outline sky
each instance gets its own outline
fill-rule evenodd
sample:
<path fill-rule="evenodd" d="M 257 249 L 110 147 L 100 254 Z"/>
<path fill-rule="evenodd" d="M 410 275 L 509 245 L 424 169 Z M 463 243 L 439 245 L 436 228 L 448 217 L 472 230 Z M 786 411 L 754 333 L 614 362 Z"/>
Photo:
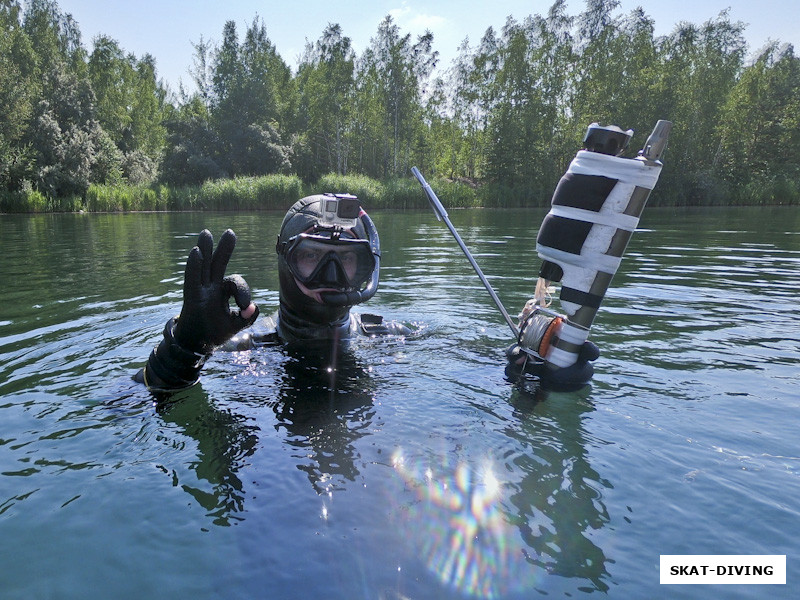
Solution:
<path fill-rule="evenodd" d="M 156 60 L 157 75 L 176 92 L 180 81 L 188 91 L 194 89 L 189 71 L 193 64 L 193 45 L 202 40 L 220 43 L 225 21 L 234 20 L 241 38 L 256 16 L 263 20 L 269 37 L 286 63 L 295 70 L 307 41 L 315 42 L 329 23 L 338 23 L 358 54 L 368 46 L 384 17 L 391 14 L 402 35 L 410 33 L 415 38 L 429 30 L 434 34 L 433 48 L 440 53 L 440 68 L 449 67 L 464 39 L 468 38 L 471 46 L 477 46 L 489 25 L 499 32 L 509 15 L 520 21 L 530 14 L 546 15 L 554 0 L 362 0 L 354 2 L 346 0 L 226 0 L 56 0 L 62 12 L 71 14 L 80 29 L 84 46 L 91 52 L 94 38 L 101 34 L 113 38 L 126 53 L 132 53 L 138 58 L 149 52 Z M 791 43 L 800 54 L 800 11 L 795 0 L 622 0 L 615 14 L 624 15 L 639 6 L 655 21 L 655 35 L 667 35 L 682 21 L 701 25 L 729 7 L 731 20 L 746 23 L 744 34 L 752 54 L 770 40 Z M 568 0 L 568 14 L 577 15 L 585 8 L 585 0 Z"/>

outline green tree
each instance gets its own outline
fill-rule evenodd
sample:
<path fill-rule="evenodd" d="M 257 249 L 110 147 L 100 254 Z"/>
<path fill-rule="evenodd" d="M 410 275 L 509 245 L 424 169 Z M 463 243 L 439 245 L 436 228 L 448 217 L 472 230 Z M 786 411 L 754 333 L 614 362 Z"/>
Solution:
<path fill-rule="evenodd" d="M 187 99 L 166 122 L 167 135 L 161 175 L 165 182 L 179 186 L 200 184 L 209 179 L 217 179 L 228 175 L 220 163 L 220 157 L 222 153 L 222 145 L 216 132 L 210 125 L 209 110 L 200 94 Z"/>
<path fill-rule="evenodd" d="M 457 119 L 453 112 L 452 104 L 448 97 L 445 80 L 438 77 L 434 82 L 433 88 L 424 105 L 423 118 L 428 130 L 417 148 L 418 164 L 423 170 L 432 174 L 441 173 L 453 178 L 462 174 L 460 154 L 463 142 L 463 132 Z"/>
<path fill-rule="evenodd" d="M 454 177 L 460 176 L 474 178 L 478 176 L 478 166 L 482 161 L 480 154 L 482 146 L 481 132 L 483 125 L 477 100 L 479 95 L 473 82 L 474 56 L 469 44 L 469 39 L 465 39 L 460 46 L 457 55 L 442 81 L 434 97 L 438 109 L 436 116 L 442 122 L 443 136 L 435 165 L 435 171 Z"/>
<path fill-rule="evenodd" d="M 486 177 L 488 158 L 493 141 L 490 136 L 489 124 L 493 113 L 496 101 L 494 84 L 501 66 L 500 42 L 493 28 L 489 27 L 483 35 L 471 65 L 461 58 L 457 72 L 457 89 L 456 100 L 457 114 L 463 114 L 462 120 L 466 123 L 469 143 L 468 168 L 475 176 Z"/>
<path fill-rule="evenodd" d="M 353 119 L 352 107 L 355 93 L 354 64 L 355 58 L 350 38 L 343 36 L 340 25 L 330 24 L 323 32 L 321 38 L 313 45 L 309 44 L 298 71 L 299 111 L 303 129 L 311 149 L 313 166 L 308 176 L 314 178 L 321 174 L 331 172 L 345 175 L 348 171 L 348 160 L 352 141 Z"/>
<path fill-rule="evenodd" d="M 0 189 L 17 189 L 29 175 L 30 151 L 21 143 L 30 125 L 33 107 L 40 92 L 39 80 L 36 74 L 36 57 L 34 49 L 26 33 L 22 29 L 20 21 L 21 8 L 16 1 L 2 0 L 0 4 L 0 107 Z"/>
<path fill-rule="evenodd" d="M 360 139 L 356 150 L 359 163 L 367 173 L 376 176 L 387 176 L 406 175 L 411 165 L 413 144 L 422 125 L 422 95 L 426 92 L 424 88 L 436 64 L 439 54 L 432 49 L 433 37 L 429 31 L 412 43 L 410 34 L 401 37 L 398 27 L 388 15 L 381 23 L 377 33 L 362 56 L 357 69 L 357 114 Z"/>
<path fill-rule="evenodd" d="M 724 184 L 714 173 L 720 147 L 720 139 L 717 127 L 722 109 L 742 70 L 746 46 L 743 36 L 743 24 L 730 22 L 726 11 L 722 11 L 717 19 L 708 21 L 700 27 L 682 22 L 672 34 L 663 40 L 659 46 L 659 69 L 654 81 L 654 98 L 663 116 L 674 123 L 669 146 L 681 150 L 670 154 L 670 169 L 665 172 L 663 187 L 670 187 L 681 203 L 696 204 L 714 194 L 723 197 L 727 192 Z"/>
<path fill-rule="evenodd" d="M 197 44 L 191 43 L 194 50 L 193 63 L 190 73 L 195 84 L 199 98 L 208 111 L 210 110 L 213 94 L 214 94 L 212 64 L 214 60 L 214 48 L 212 43 L 201 36 L 200 40 Z M 182 87 L 180 93 L 184 104 L 190 101 Z"/>
<path fill-rule="evenodd" d="M 64 68 L 80 77 L 86 75 L 86 52 L 82 44 L 79 28 L 72 16 L 61 12 L 55 0 L 28 0 L 23 22 L 23 29 L 36 51 L 38 75 L 44 77 L 55 68 Z"/>
<path fill-rule="evenodd" d="M 258 175 L 285 171 L 290 168 L 288 148 L 280 137 L 280 129 L 288 108 L 293 105 L 291 71 L 281 58 L 267 36 L 264 24 L 257 17 L 248 29 L 243 44 L 239 43 L 235 23 L 229 20 L 224 26 L 222 47 L 215 53 L 212 82 L 211 122 L 222 144 L 220 162 L 230 175 Z"/>
<path fill-rule="evenodd" d="M 94 40 L 94 48 L 88 63 L 90 81 L 97 100 L 97 115 L 101 124 L 124 153 L 140 150 L 156 159 L 163 144 L 165 132 L 162 123 L 166 111 L 165 104 L 166 92 L 157 81 L 155 61 L 149 54 L 139 60 L 131 54 L 126 56 L 116 41 L 103 35 Z"/>
<path fill-rule="evenodd" d="M 33 123 L 28 134 L 28 141 L 33 149 L 35 166 L 33 170 L 34 182 L 37 188 L 53 198 L 74 195 L 83 195 L 91 182 L 116 183 L 120 181 L 122 155 L 94 117 L 94 96 L 88 81 L 73 74 L 54 67 L 45 80 L 45 87 L 51 91 L 47 98 L 40 100 L 35 109 Z"/>
<path fill-rule="evenodd" d="M 720 149 L 716 158 L 718 171 L 734 186 L 766 186 L 776 180 L 796 180 L 800 174 L 800 59 L 794 55 L 793 47 L 789 45 L 779 48 L 778 43 L 771 43 L 761 53 L 752 65 L 746 68 L 731 91 L 721 112 L 718 128 Z"/>
<path fill-rule="evenodd" d="M 490 85 L 493 102 L 488 125 L 489 135 L 494 142 L 487 156 L 487 175 L 490 179 L 511 184 L 520 183 L 535 184 L 535 174 L 530 170 L 535 167 L 535 162 L 531 160 L 537 152 L 535 148 L 539 141 L 536 130 L 538 119 L 537 114 L 542 104 L 535 69 L 536 65 L 531 56 L 534 42 L 530 37 L 532 33 L 529 22 L 523 26 L 509 16 L 506 22 L 498 52 L 499 69 Z"/>
<path fill-rule="evenodd" d="M 489 136 L 494 141 L 487 155 L 486 176 L 509 185 L 522 186 L 539 199 L 549 195 L 555 181 L 555 173 L 562 169 L 560 151 L 561 147 L 559 131 L 566 121 L 565 101 L 570 89 L 570 66 L 573 62 L 572 39 L 569 33 L 570 19 L 566 16 L 564 3 L 560 0 L 552 6 L 547 18 L 539 16 L 530 17 L 521 23 L 509 18 L 497 47 L 496 68 L 490 83 L 491 106 L 488 123 Z"/>
<path fill-rule="evenodd" d="M 82 195 L 92 182 L 118 182 L 121 176 L 122 154 L 96 119 L 96 98 L 87 75 L 86 53 L 81 44 L 77 26 L 70 15 L 61 14 L 56 3 L 45 0 L 32 0 L 24 16 L 23 29 L 37 55 L 36 75 L 41 81 L 40 93 L 31 115 L 31 122 L 21 143 L 30 148 L 30 175 L 36 188 L 52 197 Z"/>
<path fill-rule="evenodd" d="M 94 50 L 89 57 L 88 66 L 89 77 L 96 99 L 97 119 L 122 151 L 129 150 L 128 145 L 133 143 L 130 125 L 132 120 L 130 108 L 133 103 L 131 85 L 132 67 L 116 41 L 106 36 L 100 35 L 94 41 Z"/>
<path fill-rule="evenodd" d="M 578 16 L 578 33 L 576 41 L 576 62 L 572 78 L 573 92 L 570 102 L 574 117 L 572 123 L 576 130 L 574 134 L 582 134 L 587 124 L 593 121 L 599 121 L 605 124 L 616 121 L 614 113 L 621 95 L 620 88 L 624 78 L 631 75 L 624 72 L 625 39 L 621 34 L 620 19 L 612 14 L 619 5 L 619 0 L 586 0 L 586 10 Z"/>
<path fill-rule="evenodd" d="M 632 143 L 634 147 L 645 140 L 655 122 L 660 118 L 670 118 L 671 108 L 662 96 L 663 90 L 658 90 L 657 81 L 661 74 L 657 42 L 654 36 L 654 23 L 639 7 L 623 18 L 611 15 L 618 6 L 618 0 L 596 0 L 587 4 L 587 11 L 580 15 L 577 51 L 579 57 L 574 74 L 574 94 L 570 100 L 572 118 L 568 128 L 568 144 L 574 148 L 581 140 L 589 123 L 596 122 L 618 125 L 626 129 L 633 129 L 637 135 Z"/>
<path fill-rule="evenodd" d="M 155 60 L 151 55 L 147 54 L 137 61 L 131 54 L 129 59 L 133 68 L 131 86 L 133 90 L 130 111 L 129 143 L 123 148 L 125 159 L 123 164 L 126 177 L 132 182 L 142 182 L 145 176 L 149 179 L 156 176 L 158 165 L 162 157 L 166 134 L 164 123 L 174 108 L 167 102 L 167 91 L 158 79 Z"/>

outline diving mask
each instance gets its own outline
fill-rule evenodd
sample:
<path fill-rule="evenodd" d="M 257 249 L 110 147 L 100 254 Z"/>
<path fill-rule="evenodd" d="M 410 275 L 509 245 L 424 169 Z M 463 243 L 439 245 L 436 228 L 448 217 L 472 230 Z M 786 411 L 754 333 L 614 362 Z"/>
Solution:
<path fill-rule="evenodd" d="M 333 289 L 341 291 L 350 291 L 357 290 L 370 279 L 376 264 L 369 240 L 343 237 L 335 230 L 328 235 L 321 235 L 313 233 L 301 233 L 287 240 L 283 253 L 292 275 L 308 289 Z"/>

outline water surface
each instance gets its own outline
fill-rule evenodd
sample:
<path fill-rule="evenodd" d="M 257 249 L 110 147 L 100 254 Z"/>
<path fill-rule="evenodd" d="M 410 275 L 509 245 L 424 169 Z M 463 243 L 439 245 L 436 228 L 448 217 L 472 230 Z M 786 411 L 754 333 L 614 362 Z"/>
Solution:
<path fill-rule="evenodd" d="M 384 249 L 381 288 L 364 309 L 419 326 L 420 334 L 406 339 L 359 340 L 338 361 L 333 379 L 326 363 L 299 360 L 280 349 L 215 354 L 199 384 L 160 405 L 130 378 L 158 342 L 165 321 L 180 310 L 183 264 L 199 230 L 234 228 L 240 239 L 229 270 L 246 276 L 265 315 L 278 306 L 274 245 L 282 214 L 0 215 L 0 584 L 4 598 L 492 598 L 607 596 L 613 598 L 789 598 L 797 582 L 800 520 L 800 456 L 796 445 L 800 390 L 800 212 L 780 209 L 647 210 L 596 320 L 591 336 L 602 350 L 592 385 L 574 394 L 521 390 L 505 380 L 503 350 L 512 340 L 508 328 L 444 226 L 427 212 L 374 213 Z M 449 215 L 508 308 L 515 313 L 532 292 L 539 265 L 533 245 L 544 211 L 466 210 Z M 659 586 L 661 554 L 787 554 L 788 586 Z"/>

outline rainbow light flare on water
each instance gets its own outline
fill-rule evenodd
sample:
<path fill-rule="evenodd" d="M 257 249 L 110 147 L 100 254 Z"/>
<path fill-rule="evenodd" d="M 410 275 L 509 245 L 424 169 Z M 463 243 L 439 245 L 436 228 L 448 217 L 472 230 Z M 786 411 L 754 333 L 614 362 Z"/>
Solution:
<path fill-rule="evenodd" d="M 503 486 L 494 474 L 489 461 L 476 473 L 463 461 L 448 471 L 446 464 L 442 468 L 443 474 L 435 473 L 431 467 L 410 466 L 400 449 L 393 454 L 392 465 L 409 489 L 416 491 L 418 501 L 398 512 L 407 532 L 428 567 L 442 583 L 460 592 L 484 599 L 500 598 L 510 592 L 530 589 L 534 582 L 536 568 L 526 561 L 532 550 L 523 547 L 517 531 L 507 520 L 501 505 Z"/>

